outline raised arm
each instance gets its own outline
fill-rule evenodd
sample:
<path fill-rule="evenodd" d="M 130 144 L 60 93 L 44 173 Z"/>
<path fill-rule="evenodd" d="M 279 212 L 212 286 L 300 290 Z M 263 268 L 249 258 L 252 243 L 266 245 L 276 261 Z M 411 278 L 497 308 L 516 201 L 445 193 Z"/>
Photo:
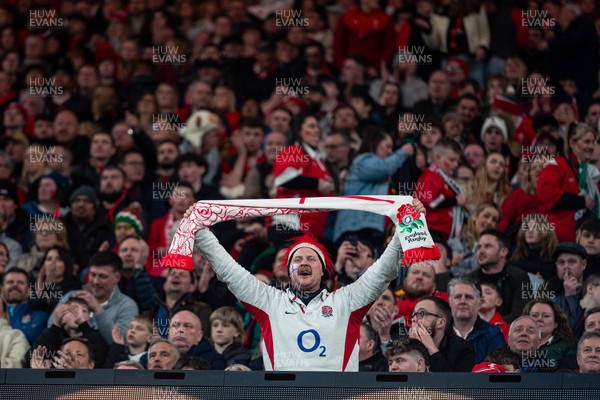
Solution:
<path fill-rule="evenodd" d="M 277 289 L 269 286 L 260 281 L 237 263 L 221 245 L 212 232 L 205 228 L 202 228 L 196 232 L 194 245 L 201 251 L 209 262 L 213 267 L 218 278 L 222 281 L 226 283 L 229 289 L 236 297 L 240 301 L 254 306 L 263 309 L 268 305 L 269 299 L 277 293 Z"/>

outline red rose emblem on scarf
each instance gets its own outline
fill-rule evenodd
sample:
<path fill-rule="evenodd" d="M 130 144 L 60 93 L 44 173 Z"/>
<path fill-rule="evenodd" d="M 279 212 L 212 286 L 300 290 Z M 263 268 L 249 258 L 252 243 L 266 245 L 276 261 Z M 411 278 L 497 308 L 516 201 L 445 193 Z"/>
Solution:
<path fill-rule="evenodd" d="M 410 233 L 415 230 L 424 226 L 424 223 L 420 220 L 421 214 L 415 211 L 412 206 L 413 205 L 405 204 L 398 208 L 397 218 L 399 222 L 400 233 L 406 232 Z"/>

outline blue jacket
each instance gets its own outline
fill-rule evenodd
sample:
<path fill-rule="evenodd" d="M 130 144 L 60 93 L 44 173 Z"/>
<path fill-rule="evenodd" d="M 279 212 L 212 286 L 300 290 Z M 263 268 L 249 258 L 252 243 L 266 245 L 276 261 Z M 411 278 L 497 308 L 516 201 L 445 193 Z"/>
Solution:
<path fill-rule="evenodd" d="M 473 329 L 467 338 L 467 341 L 473 345 L 476 353 L 476 363 L 481 363 L 490 352 L 496 349 L 506 347 L 503 335 L 498 327 L 485 321 L 478 316 Z"/>
<path fill-rule="evenodd" d="M 408 158 L 408 154 L 402 150 L 398 150 L 384 160 L 373 153 L 364 153 L 357 156 L 352 162 L 345 179 L 343 195 L 387 195 L 389 187 L 389 179 L 405 162 Z M 356 232 L 366 228 L 378 231 L 383 234 L 384 230 L 385 217 L 371 212 L 353 211 L 347 211 L 343 210 L 338 212 L 334 229 L 333 240 L 336 241 L 346 232 Z"/>
<path fill-rule="evenodd" d="M 30 345 L 34 343 L 42 332 L 46 327 L 46 323 L 48 319 L 48 314 L 43 311 L 31 310 L 29 304 L 25 303 L 14 306 L 9 306 L 8 308 L 10 319 L 10 324 L 13 329 L 21 330 L 25 335 Z"/>

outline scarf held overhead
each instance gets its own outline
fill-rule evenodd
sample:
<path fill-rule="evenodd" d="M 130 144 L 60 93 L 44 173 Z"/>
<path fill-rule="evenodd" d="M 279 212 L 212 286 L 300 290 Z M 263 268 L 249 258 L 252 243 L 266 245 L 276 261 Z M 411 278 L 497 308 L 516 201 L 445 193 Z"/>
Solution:
<path fill-rule="evenodd" d="M 431 237 L 423 214 L 417 213 L 412 206 L 413 197 L 409 196 L 343 196 L 339 197 L 319 197 L 276 199 L 264 199 L 209 201 L 199 201 L 195 203 L 192 213 L 181 221 L 171 243 L 168 253 L 162 260 L 162 265 L 166 267 L 193 270 L 193 262 L 192 258 L 195 232 L 202 228 L 207 228 L 217 223 L 233 219 L 264 217 L 278 215 L 343 210 L 367 211 L 387 216 L 393 221 L 399 231 L 399 236 L 404 254 L 402 265 L 407 265 L 415 261 L 438 260 L 441 256 Z"/>

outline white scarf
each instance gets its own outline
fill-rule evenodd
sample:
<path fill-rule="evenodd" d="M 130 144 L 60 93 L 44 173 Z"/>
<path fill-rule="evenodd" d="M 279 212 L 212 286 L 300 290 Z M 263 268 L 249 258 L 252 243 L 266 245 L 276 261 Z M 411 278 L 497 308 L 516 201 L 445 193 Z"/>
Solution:
<path fill-rule="evenodd" d="M 212 201 L 200 201 L 195 204 L 193 212 L 180 223 L 171 244 L 168 254 L 164 257 L 162 262 L 164 267 L 193 270 L 193 263 L 192 258 L 195 232 L 204 227 L 209 227 L 217 223 L 233 219 L 263 217 L 275 215 L 342 210 L 368 211 L 387 216 L 393 221 L 396 226 L 404 254 L 403 265 L 407 265 L 415 261 L 430 260 L 437 260 L 441 256 L 430 235 L 423 215 L 415 212 L 412 206 L 413 197 L 409 196 L 377 196 L 311 197 L 307 198 L 234 200 Z"/>

